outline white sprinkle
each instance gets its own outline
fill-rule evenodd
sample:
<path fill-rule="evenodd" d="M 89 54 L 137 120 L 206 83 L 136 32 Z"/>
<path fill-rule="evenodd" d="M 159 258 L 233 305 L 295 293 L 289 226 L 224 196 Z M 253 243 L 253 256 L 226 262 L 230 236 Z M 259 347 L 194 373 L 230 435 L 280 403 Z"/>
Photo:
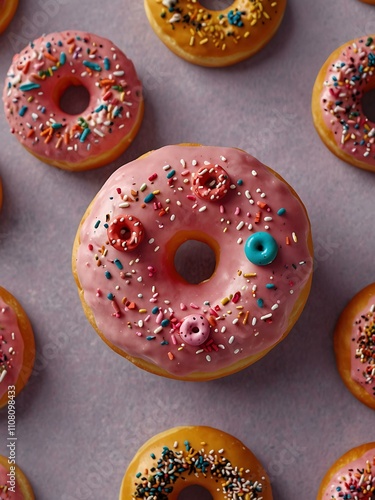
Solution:
<path fill-rule="evenodd" d="M 245 224 L 244 221 L 241 221 L 237 226 L 236 228 L 238 231 L 242 229 Z"/>
<path fill-rule="evenodd" d="M 207 210 L 207 206 L 203 206 L 200 208 L 199 209 L 198 211 L 200 212 L 203 212 Z"/>
<path fill-rule="evenodd" d="M 119 208 L 127 208 L 131 205 L 130 204 L 129 202 L 124 202 L 119 204 Z"/>
<path fill-rule="evenodd" d="M 271 308 L 271 310 L 275 310 L 280 306 L 278 304 L 274 304 Z"/>
<path fill-rule="evenodd" d="M 7 370 L 3 370 L 0 375 L 0 383 L 3 381 L 7 373 Z"/>
<path fill-rule="evenodd" d="M 226 329 L 226 326 L 223 326 L 221 329 L 221 333 L 225 333 Z"/>
<path fill-rule="evenodd" d="M 228 341 L 229 344 L 232 344 L 234 341 L 235 337 L 233 336 L 231 336 Z"/>
<path fill-rule="evenodd" d="M 113 75 L 116 76 L 122 76 L 126 73 L 122 70 L 118 71 L 113 72 Z"/>
<path fill-rule="evenodd" d="M 155 335 L 156 334 L 160 333 L 163 329 L 163 328 L 164 327 L 161 326 L 157 327 L 154 331 Z"/>
<path fill-rule="evenodd" d="M 255 326 L 257 322 L 257 318 L 255 317 L 253 317 L 252 320 L 252 326 Z"/>
<path fill-rule="evenodd" d="M 240 238 L 237 240 L 237 244 L 242 244 L 243 240 L 244 239 Z"/>
<path fill-rule="evenodd" d="M 206 359 L 209 363 L 211 361 L 211 357 L 212 356 L 208 355 L 207 354 Z"/>
<path fill-rule="evenodd" d="M 252 170 L 252 174 L 253 176 L 257 176 L 257 174 L 256 170 Z"/>
<path fill-rule="evenodd" d="M 204 350 L 204 349 L 200 349 L 196 351 L 196 354 L 200 354 L 205 351 Z"/>
<path fill-rule="evenodd" d="M 267 222 L 274 220 L 271 218 L 273 217 L 268 216 L 266 217 L 264 217 L 264 221 Z"/>
<path fill-rule="evenodd" d="M 148 242 L 149 244 L 153 244 L 155 240 L 154 238 L 150 238 Z"/>
<path fill-rule="evenodd" d="M 167 164 L 167 166 L 166 164 L 163 168 L 164 171 L 168 171 L 171 167 L 171 166 Z"/>
<path fill-rule="evenodd" d="M 261 320 L 265 320 L 272 317 L 272 313 L 269 313 L 265 315 L 260 318 Z"/>
<path fill-rule="evenodd" d="M 221 161 L 226 162 L 227 161 L 226 157 L 222 156 L 220 156 Z"/>

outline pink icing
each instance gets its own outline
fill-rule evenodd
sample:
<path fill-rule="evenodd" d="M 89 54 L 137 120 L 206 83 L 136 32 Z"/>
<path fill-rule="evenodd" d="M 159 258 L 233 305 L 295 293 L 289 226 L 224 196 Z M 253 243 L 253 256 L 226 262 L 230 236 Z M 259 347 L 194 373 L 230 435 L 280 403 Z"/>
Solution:
<path fill-rule="evenodd" d="M 16 484 L 14 488 L 14 492 L 9 490 L 10 485 L 9 481 L 11 477 L 6 474 L 9 474 L 9 469 L 0 464 L 0 500 L 24 500 L 24 496 L 21 491 L 16 482 Z"/>
<path fill-rule="evenodd" d="M 356 320 L 353 325 L 351 349 L 351 373 L 352 379 L 360 385 L 368 393 L 375 398 L 375 309 L 375 296 L 372 296 L 363 310 L 359 312 Z"/>
<path fill-rule="evenodd" d="M 337 146 L 347 154 L 366 163 L 371 166 L 375 166 L 375 124 L 364 115 L 362 107 L 362 98 L 365 92 L 373 88 L 375 83 L 375 45 L 371 37 L 363 37 L 350 42 L 341 53 L 337 60 L 333 60 L 329 66 L 321 96 L 321 107 L 325 124 L 333 133 Z"/>
<path fill-rule="evenodd" d="M 9 386 L 15 384 L 22 367 L 23 361 L 24 344 L 21 332 L 18 324 L 16 312 L 5 303 L 0 296 L 0 382 L 0 399 L 7 391 Z"/>
<path fill-rule="evenodd" d="M 372 500 L 374 491 L 375 467 L 375 449 L 371 449 L 359 458 L 343 467 L 331 478 L 330 485 L 324 493 L 322 498 L 323 500 L 344 499 Z M 370 484 L 370 491 L 366 490 Z M 352 496 L 343 496 L 348 493 Z"/>
<path fill-rule="evenodd" d="M 99 329 L 109 341 L 132 356 L 142 358 L 160 366 L 172 374 L 182 376 L 194 372 L 211 372 L 231 365 L 242 359 L 271 347 L 281 338 L 288 325 L 288 319 L 302 289 L 309 280 L 312 270 L 312 257 L 308 249 L 309 222 L 303 206 L 291 192 L 288 186 L 257 160 L 244 152 L 231 148 L 167 146 L 120 168 L 109 178 L 94 200 L 89 214 L 80 230 L 80 245 L 77 252 L 77 272 L 86 302 L 92 310 Z M 198 284 L 191 284 L 176 276 L 172 257 L 166 245 L 182 231 L 207 236 L 219 245 L 215 272 L 210 279 Z M 133 215 L 142 221 L 145 233 L 144 242 L 133 252 L 119 251 L 109 244 L 106 227 L 113 216 L 120 213 Z M 192 193 L 192 182 L 195 174 L 202 166 L 220 164 L 231 178 L 231 184 L 225 197 L 218 201 L 203 200 Z M 254 231 L 269 231 L 279 243 L 278 256 L 271 265 L 259 267 L 253 264 L 245 257 L 244 242 Z M 183 343 L 179 335 L 179 328 L 185 317 L 192 314 L 202 314 L 211 324 L 209 342 L 197 348 Z"/>
<path fill-rule="evenodd" d="M 116 146 L 133 128 L 139 115 L 142 98 L 141 85 L 132 62 L 110 41 L 92 34 L 75 31 L 69 31 L 43 36 L 28 46 L 19 54 L 15 55 L 6 79 L 3 95 L 6 116 L 12 131 L 23 145 L 36 154 L 45 158 L 75 164 L 89 157 L 95 158 Z M 89 105 L 82 114 L 72 115 L 63 112 L 52 96 L 56 91 L 56 86 L 69 79 L 73 79 L 88 90 L 90 97 Z"/>

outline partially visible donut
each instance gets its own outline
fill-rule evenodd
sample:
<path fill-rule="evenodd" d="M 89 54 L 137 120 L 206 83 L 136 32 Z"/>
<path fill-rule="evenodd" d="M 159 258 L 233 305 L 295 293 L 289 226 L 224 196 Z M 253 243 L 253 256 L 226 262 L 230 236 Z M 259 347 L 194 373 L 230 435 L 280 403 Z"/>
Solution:
<path fill-rule="evenodd" d="M 286 0 L 235 0 L 228 8 L 216 10 L 207 9 L 198 1 L 192 2 L 188 0 L 144 0 L 145 9 L 149 22 L 157 35 L 167 47 L 176 54 L 189 62 L 200 65 L 214 67 L 231 65 L 252 56 L 265 46 L 275 34 L 282 20 L 286 6 Z"/>
<path fill-rule="evenodd" d="M 163 147 L 121 167 L 107 181 L 88 208 L 78 229 L 73 250 L 73 271 L 84 310 L 93 327 L 110 347 L 140 367 L 158 375 L 187 380 L 209 380 L 239 371 L 262 357 L 287 335 L 301 313 L 308 297 L 312 278 L 313 256 L 310 226 L 306 210 L 294 190 L 276 173 L 245 152 L 234 148 L 180 145 Z M 215 261 L 210 275 L 192 281 L 176 266 L 176 256 L 185 246 L 195 242 L 210 249 Z M 191 253 L 190 246 L 186 257 L 205 270 L 209 267 L 201 258 L 200 249 Z"/>
<path fill-rule="evenodd" d="M 143 106 L 142 87 L 132 62 L 111 41 L 90 33 L 75 31 L 58 32 L 40 37 L 14 57 L 6 78 L 3 96 L 5 111 L 12 132 L 27 150 L 41 160 L 51 165 L 67 170 L 78 171 L 96 168 L 111 162 L 121 155 L 130 144 L 138 131 L 143 117 Z M 74 108 L 71 115 L 62 109 L 60 101 L 66 90 L 76 87 L 83 87 L 88 90 L 89 100 L 87 108 L 77 114 Z"/>
<path fill-rule="evenodd" d="M 15 458 L 10 458 L 0 455 L 0 500 L 36 500 L 30 482 L 20 467 L 15 462 Z"/>
<path fill-rule="evenodd" d="M 32 327 L 26 314 L 22 307 L 13 295 L 0 286 L 0 408 L 4 407 L 8 403 L 10 398 L 14 399 L 24 387 L 31 374 L 34 363 L 35 355 L 35 345 Z"/>
<path fill-rule="evenodd" d="M 355 397 L 371 408 L 375 410 L 375 282 L 364 288 L 353 297 L 342 312 L 335 328 L 334 337 L 334 346 L 338 370 L 345 384 Z"/>
<path fill-rule="evenodd" d="M 252 452 L 241 442 L 231 435 L 219 430 L 210 427 L 200 426 L 186 426 L 173 428 L 156 435 L 149 440 L 140 448 L 131 462 L 123 478 L 119 500 L 140 499 L 147 498 L 155 500 L 178 500 L 180 494 L 187 488 L 191 486 L 201 486 L 212 495 L 213 500 L 255 499 L 272 500 L 273 496 L 269 479 L 262 465 Z"/>
<path fill-rule="evenodd" d="M 14 16 L 18 6 L 18 0 L 0 0 L 0 35 L 7 28 Z"/>
<path fill-rule="evenodd" d="M 366 170 L 375 171 L 375 123 L 364 114 L 362 102 L 365 94 L 373 89 L 375 85 L 375 35 L 369 35 L 353 40 L 342 45 L 331 54 L 321 68 L 315 81 L 312 96 L 312 112 L 314 124 L 319 135 L 325 145 L 339 158 L 353 165 Z"/>
<path fill-rule="evenodd" d="M 373 500 L 375 493 L 375 485 L 374 481 L 375 473 L 375 442 L 371 442 L 356 447 L 350 450 L 340 457 L 328 470 L 321 483 L 317 497 L 317 500 L 343 500 L 348 499 L 359 500 Z"/>

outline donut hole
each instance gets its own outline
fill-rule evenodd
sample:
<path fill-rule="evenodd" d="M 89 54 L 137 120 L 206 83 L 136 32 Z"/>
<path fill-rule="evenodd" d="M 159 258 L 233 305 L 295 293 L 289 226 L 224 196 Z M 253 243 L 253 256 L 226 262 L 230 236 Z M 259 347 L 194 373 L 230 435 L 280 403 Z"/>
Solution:
<path fill-rule="evenodd" d="M 264 251 L 264 247 L 263 244 L 259 243 L 257 243 L 255 248 L 256 248 L 257 251 L 262 252 Z"/>
<path fill-rule="evenodd" d="M 83 113 L 88 108 L 90 101 L 90 94 L 86 87 L 77 80 L 66 80 L 60 82 L 57 86 L 56 92 L 57 98 L 57 105 L 63 112 L 69 115 L 78 115 Z"/>
<path fill-rule="evenodd" d="M 176 251 L 174 258 L 174 265 L 177 272 L 185 281 L 191 284 L 198 284 L 208 280 L 214 273 L 216 266 L 216 257 L 215 252 L 210 245 L 201 241 L 192 239 L 182 243 Z"/>
<path fill-rule="evenodd" d="M 199 333 L 200 330 L 199 329 L 197 326 L 194 326 L 192 329 L 192 333 Z"/>
<path fill-rule="evenodd" d="M 190 499 L 199 500 L 213 500 L 213 498 L 211 494 L 207 489 L 202 486 L 198 485 L 190 485 L 182 490 L 178 496 L 178 500 L 192 500 Z"/>
<path fill-rule="evenodd" d="M 364 114 L 370 121 L 375 122 L 375 88 L 373 88 L 364 93 L 362 99 L 362 109 Z"/>
<path fill-rule="evenodd" d="M 119 233 L 121 240 L 126 240 L 130 239 L 131 235 L 131 232 L 128 227 L 124 226 L 125 227 L 122 227 Z"/>
<path fill-rule="evenodd" d="M 218 11 L 226 9 L 230 7 L 234 3 L 233 0 L 201 0 L 200 2 L 202 6 L 209 10 Z"/>

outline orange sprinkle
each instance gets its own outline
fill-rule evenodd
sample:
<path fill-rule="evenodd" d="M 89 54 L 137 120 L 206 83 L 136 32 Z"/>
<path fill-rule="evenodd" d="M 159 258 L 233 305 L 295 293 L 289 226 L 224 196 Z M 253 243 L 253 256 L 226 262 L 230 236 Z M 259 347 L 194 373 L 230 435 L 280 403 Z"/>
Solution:
<path fill-rule="evenodd" d="M 34 131 L 35 133 L 34 129 L 30 129 L 27 134 L 27 138 L 29 138 L 34 135 Z"/>
<path fill-rule="evenodd" d="M 215 317 L 211 315 L 208 317 L 208 321 L 209 323 L 212 327 L 216 327 L 217 323 Z"/>
<path fill-rule="evenodd" d="M 286 245 L 290 245 L 290 239 L 287 235 L 286 238 Z"/>
<path fill-rule="evenodd" d="M 171 361 L 172 359 L 173 361 L 174 357 L 173 353 L 169 351 L 168 353 L 168 357 Z"/>
<path fill-rule="evenodd" d="M 48 127 L 48 128 L 42 131 L 40 135 L 43 137 L 44 136 L 49 135 L 47 134 L 52 135 L 53 131 L 52 127 Z"/>
<path fill-rule="evenodd" d="M 48 59 L 55 63 L 58 62 L 58 59 L 51 54 L 47 52 L 43 52 L 43 56 Z"/>

